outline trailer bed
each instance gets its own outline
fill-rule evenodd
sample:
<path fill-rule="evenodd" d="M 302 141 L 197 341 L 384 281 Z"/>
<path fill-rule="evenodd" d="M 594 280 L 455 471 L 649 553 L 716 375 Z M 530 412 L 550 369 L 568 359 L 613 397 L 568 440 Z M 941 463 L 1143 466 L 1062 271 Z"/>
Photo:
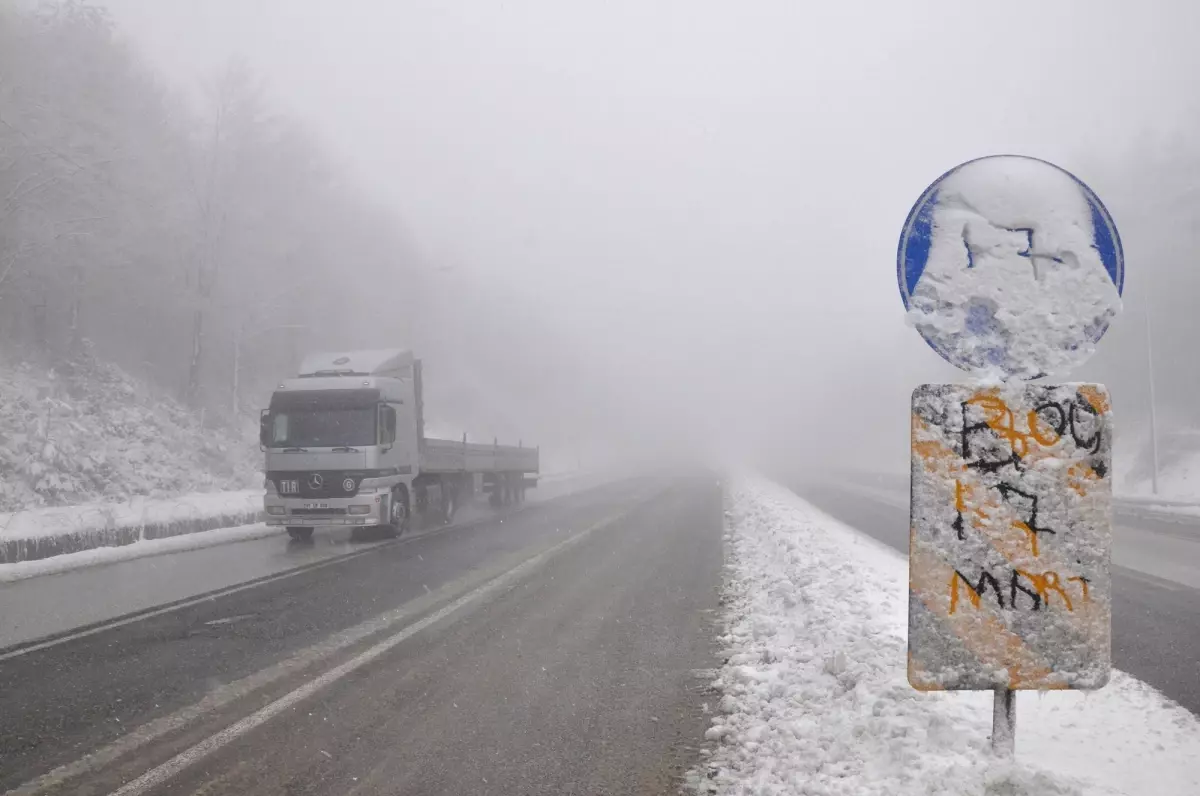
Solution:
<path fill-rule="evenodd" d="M 425 438 L 422 442 L 420 453 L 420 472 L 425 473 L 537 473 L 539 469 L 539 452 L 537 448 L 473 443 Z"/>

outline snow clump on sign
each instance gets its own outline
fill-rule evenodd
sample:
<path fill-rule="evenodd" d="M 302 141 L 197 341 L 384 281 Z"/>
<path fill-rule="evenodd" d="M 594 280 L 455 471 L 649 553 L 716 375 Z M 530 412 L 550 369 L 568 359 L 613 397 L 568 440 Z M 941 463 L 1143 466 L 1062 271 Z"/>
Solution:
<path fill-rule="evenodd" d="M 958 366 L 985 376 L 1028 378 L 1067 372 L 1089 357 L 1121 305 L 1118 289 L 1104 262 L 1097 240 L 1115 240 L 1115 230 L 1096 230 L 1096 224 L 1105 217 L 1070 173 L 1033 158 L 1008 156 L 985 158 L 964 164 L 941 180 L 929 200 L 932 212 L 928 259 L 909 301 L 909 320 L 937 351 Z"/>

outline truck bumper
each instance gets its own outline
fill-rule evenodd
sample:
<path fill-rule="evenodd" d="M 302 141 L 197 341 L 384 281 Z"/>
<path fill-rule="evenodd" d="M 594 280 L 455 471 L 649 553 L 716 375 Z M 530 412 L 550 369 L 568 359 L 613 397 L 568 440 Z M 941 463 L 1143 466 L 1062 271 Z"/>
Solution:
<path fill-rule="evenodd" d="M 383 506 L 384 494 L 361 494 L 348 498 L 308 499 L 285 497 L 269 493 L 264 497 L 265 523 L 270 526 L 371 526 L 381 524 L 382 512 L 387 510 Z"/>

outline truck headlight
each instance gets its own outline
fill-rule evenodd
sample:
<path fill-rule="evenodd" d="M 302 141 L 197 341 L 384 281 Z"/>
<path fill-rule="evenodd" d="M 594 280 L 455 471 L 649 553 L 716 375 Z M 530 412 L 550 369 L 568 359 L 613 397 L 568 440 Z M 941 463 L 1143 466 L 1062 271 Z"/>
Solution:
<path fill-rule="evenodd" d="M 347 510 L 349 515 L 365 515 L 369 513 L 371 509 L 371 505 L 350 505 Z"/>
<path fill-rule="evenodd" d="M 286 507 L 282 506 L 267 506 L 267 514 L 275 516 L 280 516 L 286 514 Z"/>

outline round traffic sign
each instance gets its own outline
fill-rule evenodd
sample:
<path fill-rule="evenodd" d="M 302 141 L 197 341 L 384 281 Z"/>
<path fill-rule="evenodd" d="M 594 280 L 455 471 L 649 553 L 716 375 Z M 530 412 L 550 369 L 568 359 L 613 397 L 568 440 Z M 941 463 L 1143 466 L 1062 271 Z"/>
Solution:
<path fill-rule="evenodd" d="M 956 366 L 984 377 L 1029 379 L 1064 372 L 1086 360 L 1120 308 L 1124 277 L 1122 244 L 1112 218 L 1096 194 L 1073 174 L 1045 161 L 1024 156 L 998 155 L 968 161 L 945 173 L 924 191 L 909 213 L 900 238 L 897 257 L 898 284 L 910 321 L 935 351 Z"/>

